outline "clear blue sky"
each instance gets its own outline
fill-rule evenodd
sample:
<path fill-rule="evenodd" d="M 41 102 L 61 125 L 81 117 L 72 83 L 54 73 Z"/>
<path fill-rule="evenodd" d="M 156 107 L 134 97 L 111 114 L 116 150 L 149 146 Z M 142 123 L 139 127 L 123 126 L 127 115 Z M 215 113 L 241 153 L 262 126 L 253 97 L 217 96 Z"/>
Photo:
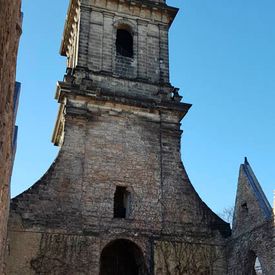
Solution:
<path fill-rule="evenodd" d="M 170 31 L 170 57 L 171 83 L 180 88 L 185 102 L 192 103 L 193 107 L 183 121 L 182 158 L 191 180 L 201 197 L 214 211 L 219 212 L 234 204 L 239 166 L 245 156 L 247 156 L 270 202 L 272 202 L 272 192 L 275 187 L 275 68 L 275 0 L 269 0 L 176 0 L 169 0 L 169 4 L 181 9 Z M 19 128 L 18 147 L 12 180 L 12 196 L 17 195 L 33 184 L 45 173 L 57 154 L 58 148 L 50 143 L 57 112 L 58 105 L 54 98 L 56 80 L 62 80 L 65 69 L 65 59 L 59 56 L 59 49 L 68 2 L 68 0 L 35 1 L 23 0 L 24 21 L 19 54 L 17 80 L 23 83 L 17 121 Z"/>

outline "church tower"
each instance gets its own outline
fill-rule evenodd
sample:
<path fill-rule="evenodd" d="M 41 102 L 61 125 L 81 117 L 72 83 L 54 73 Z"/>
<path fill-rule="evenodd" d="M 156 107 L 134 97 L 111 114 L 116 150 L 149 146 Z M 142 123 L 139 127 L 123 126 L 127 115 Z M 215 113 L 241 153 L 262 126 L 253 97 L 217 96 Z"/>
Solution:
<path fill-rule="evenodd" d="M 61 108 L 65 107 L 64 100 L 69 98 L 66 91 L 70 90 L 70 94 L 78 95 L 80 90 L 83 96 L 106 102 L 114 101 L 130 105 L 129 100 L 147 104 L 154 103 L 160 104 L 168 103 L 171 109 L 176 109 L 172 106 L 177 105 L 178 112 L 183 117 L 191 106 L 187 104 L 178 104 L 181 98 L 178 94 L 178 90 L 171 86 L 169 82 L 168 30 L 178 10 L 168 6 L 161 0 L 137 1 L 107 1 L 71 1 L 67 17 L 61 48 L 61 54 L 67 57 L 67 72 L 63 82 L 59 82 L 57 93 L 57 98 L 61 104 Z M 61 145 L 63 141 L 63 123 L 62 115 L 58 117 L 53 139 L 54 144 Z"/>
<path fill-rule="evenodd" d="M 192 105 L 183 102 L 178 89 L 170 84 L 169 75 L 168 32 L 178 10 L 167 5 L 164 0 L 70 0 L 60 53 L 67 57 L 67 68 L 63 81 L 58 82 L 56 96 L 60 107 L 52 140 L 55 145 L 60 146 L 60 151 L 56 160 L 45 175 L 28 190 L 12 200 L 9 227 L 10 246 L 7 261 L 7 274 L 45 274 L 136 275 L 199 274 L 226 274 L 225 242 L 230 233 L 230 227 L 210 210 L 201 200 L 189 180 L 181 161 L 180 151 L 181 121 Z"/>

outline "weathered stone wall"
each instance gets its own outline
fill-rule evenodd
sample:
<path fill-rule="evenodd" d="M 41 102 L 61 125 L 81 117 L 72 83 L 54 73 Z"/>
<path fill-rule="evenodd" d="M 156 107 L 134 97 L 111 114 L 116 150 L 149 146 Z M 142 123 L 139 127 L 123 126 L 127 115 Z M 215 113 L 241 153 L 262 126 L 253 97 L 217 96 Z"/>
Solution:
<path fill-rule="evenodd" d="M 13 140 L 14 118 L 14 96 L 15 82 L 16 62 L 19 37 L 21 33 L 21 14 L 20 10 L 21 0 L 0 0 L 0 16 L 1 20 L 0 25 L 0 100 L 0 274 L 3 266 L 3 255 L 5 248 L 6 232 L 10 194 L 10 182 L 12 162 L 13 152 L 12 144 Z"/>
<path fill-rule="evenodd" d="M 12 200 L 9 224 L 9 245 L 6 274 L 89 274 L 94 275 L 99 274 L 101 257 L 109 244 L 122 239 L 130 241 L 137 246 L 144 260 L 145 271 L 138 275 L 154 274 L 159 275 L 205 274 L 234 275 L 253 274 L 254 256 L 258 255 L 266 275 L 274 274 L 274 221 L 260 187 L 251 171 L 241 170 L 236 204 L 232 238 L 229 226 L 212 212 L 201 200 L 192 185 L 181 161 L 180 148 L 181 133 L 180 122 L 190 108 L 190 104 L 182 103 L 178 91 L 169 84 L 168 39 L 168 29 L 176 14 L 176 9 L 158 4 L 165 1 L 107 1 L 84 0 L 80 2 L 73 0 L 70 7 L 64 34 L 61 53 L 67 56 L 69 67 L 63 81 L 58 83 L 56 97 L 61 104 L 53 139 L 54 143 L 61 146 L 58 157 L 45 175 L 31 188 Z M 133 35 L 133 57 L 118 56 L 115 50 L 116 30 L 120 26 L 127 26 Z M 126 217 L 114 217 L 115 189 L 123 186 L 130 196 Z"/>
<path fill-rule="evenodd" d="M 231 275 L 251 274 L 254 270 L 255 261 L 257 256 L 264 274 L 271 275 L 275 273 L 275 265 L 274 252 L 275 244 L 273 236 L 274 228 L 274 219 L 272 209 L 264 194 L 258 181 L 246 159 L 244 164 L 241 165 L 240 169 L 234 214 L 232 235 L 227 248 L 229 268 L 229 274 Z"/>
<path fill-rule="evenodd" d="M 275 270 L 275 264 L 273 252 L 275 245 L 273 237 L 273 230 L 274 232 L 273 222 L 269 221 L 271 222 L 266 222 L 259 226 L 255 226 L 254 228 L 242 233 L 238 237 L 234 236 L 230 241 L 227 248 L 228 249 L 229 269 L 228 275 L 236 275 L 249 274 L 254 267 L 256 258 L 255 259 L 255 255 L 259 259 L 261 266 L 263 270 L 263 274 L 268 275 L 273 275 Z"/>
<path fill-rule="evenodd" d="M 257 197 L 254 190 L 256 187 L 251 186 L 249 183 L 249 178 L 246 171 L 246 165 L 248 168 L 248 165 L 244 164 L 241 165 L 238 182 L 238 186 L 236 200 L 234 215 L 233 224 L 233 231 L 234 235 L 238 235 L 252 230 L 256 227 L 261 225 L 267 220 L 265 219 L 271 218 L 272 213 L 271 208 L 267 209 L 267 215 L 264 211 L 265 209 L 261 204 L 260 198 Z"/>
<path fill-rule="evenodd" d="M 198 240 L 192 240 L 191 238 L 179 237 L 173 241 L 159 241 L 155 242 L 155 255 L 154 262 L 155 274 L 159 275 L 176 274 L 207 274 L 224 275 L 227 273 L 226 266 L 226 259 L 224 247 L 223 245 L 211 244 L 211 242 L 203 240 L 198 244 Z"/>
<path fill-rule="evenodd" d="M 17 214 L 21 215 L 27 226 L 39 223 L 57 227 L 61 226 L 68 229 L 69 224 L 78 230 L 86 230 L 98 223 L 99 217 L 103 224 L 113 218 L 113 199 L 116 186 L 126 186 L 133 195 L 132 200 L 132 211 L 129 217 L 132 221 L 132 226 L 136 220 L 138 228 L 142 225 L 148 230 L 160 228 L 160 221 L 197 224 L 200 226 L 209 224 L 211 215 L 207 218 L 208 211 L 192 188 L 188 178 L 178 176 L 182 174 L 186 175 L 182 169 L 179 151 L 179 141 L 163 139 L 164 127 L 160 120 L 162 119 L 158 111 L 149 110 L 109 103 L 85 102 L 70 100 L 67 103 L 65 122 L 65 139 L 57 160 L 47 174 L 35 185 L 29 190 L 14 199 L 12 205 Z M 174 136 L 179 140 L 179 125 L 175 124 L 175 130 L 170 129 L 170 136 L 174 131 Z M 79 108 L 84 112 L 81 116 L 75 114 Z M 179 211 L 175 210 L 175 201 L 178 205 Z M 174 155 L 172 150 L 173 145 L 176 149 Z"/>
<path fill-rule="evenodd" d="M 47 232 L 49 233 L 31 232 L 26 231 L 24 232 L 11 232 L 10 237 L 15 244 L 10 246 L 10 253 L 14 257 L 9 257 L 7 263 L 8 269 L 5 274 L 10 275 L 16 275 L 55 274 L 74 275 L 83 274 L 92 275 L 99 274 L 100 264 L 100 255 L 105 246 L 114 240 L 113 235 L 103 235 L 105 236 L 92 235 L 57 233 Z M 147 266 L 149 266 L 150 250 L 148 240 L 141 236 L 129 236 L 122 234 L 124 239 L 138 244 L 141 250 Z"/>
<path fill-rule="evenodd" d="M 111 222 L 113 215 L 113 199 L 116 185 L 127 186 L 133 195 L 132 204 L 132 212 L 129 218 L 142 222 L 148 228 L 157 227 L 160 220 L 160 204 L 157 200 L 160 192 L 160 186 L 159 133 L 159 124 L 147 120 L 146 116 L 154 118 L 154 114 L 143 114 L 144 118 L 133 115 L 134 109 L 128 110 L 128 114 L 117 108 L 113 108 L 107 105 L 99 106 L 88 105 L 88 110 L 91 114 L 90 118 L 70 116 L 70 111 L 76 103 L 70 103 L 71 107 L 67 109 L 65 132 L 65 141 L 53 168 L 37 185 L 45 185 L 42 190 L 35 186 L 30 190 L 14 199 L 12 207 L 16 206 L 17 214 L 21 214 L 21 209 L 25 212 L 28 205 L 32 205 L 28 213 L 23 213 L 27 218 L 26 220 L 28 224 L 42 223 L 48 226 L 62 227 L 70 229 L 69 224 L 74 228 L 78 226 L 77 230 L 86 230 L 96 225 L 100 227 L 98 223 L 99 218 L 104 224 L 104 218 Z M 144 213 L 149 213 L 145 217 Z M 100 113 L 97 112 L 100 107 Z M 143 193 L 145 188 L 147 192 Z"/>
<path fill-rule="evenodd" d="M 100 255 L 103 247 L 99 248 L 95 245 L 104 239 L 133 238 L 140 248 L 146 242 L 144 253 L 149 256 L 148 267 L 152 260 L 150 249 L 150 240 L 161 238 L 162 234 L 168 235 L 168 239 L 178 237 L 180 232 L 192 232 L 194 240 L 199 241 L 203 234 L 205 242 L 213 246 L 224 244 L 218 227 L 212 227 L 212 221 L 220 222 L 218 218 L 203 204 L 191 187 L 189 180 L 171 176 L 185 173 L 180 165 L 179 141 L 174 145 L 175 139 L 167 140 L 162 140 L 162 132 L 166 129 L 160 120 L 170 121 L 177 120 L 171 113 L 164 118 L 155 110 L 89 99 L 81 96 L 67 99 L 65 119 L 64 142 L 57 159 L 46 175 L 30 189 L 12 200 L 10 222 L 10 253 L 8 259 L 7 275 L 15 268 L 23 270 L 34 267 L 30 264 L 42 253 L 41 248 L 23 260 L 19 254 L 16 240 L 20 239 L 23 232 L 45 233 L 50 232 L 60 235 L 62 248 L 67 246 L 62 235 L 76 235 L 81 241 L 86 236 L 97 236 L 96 242 L 92 240 L 86 251 L 97 251 L 93 258 L 87 254 L 83 257 L 80 247 L 76 245 L 74 257 L 83 259 L 87 268 L 84 274 L 97 274 Z M 131 207 L 128 219 L 114 219 L 114 195 L 116 186 L 125 186 L 131 194 Z M 177 122 L 170 131 L 175 133 L 175 138 L 180 140 L 179 126 Z M 67 256 L 60 254 L 60 261 L 73 266 L 73 259 L 62 258 Z M 169 190 L 168 183 L 175 196 L 173 197 L 163 194 Z M 176 155 L 168 151 L 169 146 L 177 148 Z M 170 158 L 169 175 L 164 165 Z M 54 257 L 47 253 L 47 262 L 50 263 Z M 63 272 L 63 263 L 58 272 Z M 34 243 L 31 247 L 37 247 L 38 243 Z M 166 145 L 166 152 L 161 148 Z M 26 263 L 23 268 L 20 263 Z M 174 208 L 179 207 L 179 212 Z M 165 176 L 165 182 L 161 179 Z M 93 265 L 88 261 L 94 261 Z"/>
<path fill-rule="evenodd" d="M 171 268 L 175 274 L 174 266 L 178 253 L 173 252 L 170 258 L 171 264 L 168 269 L 163 270 L 163 256 L 158 248 L 170 243 L 177 250 L 186 247 L 191 243 L 190 252 L 196 254 L 193 258 L 199 271 L 206 272 L 213 269 L 213 274 L 221 274 L 227 268 L 223 257 L 217 257 L 230 233 L 229 225 L 216 216 L 201 200 L 189 180 L 181 161 L 180 150 L 181 129 L 180 122 L 190 108 L 190 104 L 180 103 L 181 97 L 177 94 L 177 90 L 169 84 L 168 55 L 168 29 L 176 13 L 176 9 L 148 2 L 130 1 L 90 1 L 82 0 L 79 8 L 77 1 L 72 1 L 67 21 L 61 52 L 69 58 L 69 64 L 73 67 L 68 69 L 63 81 L 58 83 L 56 97 L 61 104 L 53 139 L 54 143 L 61 146 L 58 157 L 46 174 L 31 188 L 12 200 L 9 224 L 9 251 L 7 259 L 6 274 L 99 274 L 100 258 L 108 243 L 122 239 L 130 240 L 135 243 L 143 256 L 149 274 L 167 274 Z M 134 32 L 134 56 L 130 63 L 124 59 L 118 65 L 114 51 L 116 25 L 125 24 Z M 114 217 L 115 191 L 117 187 L 124 187 L 128 194 L 127 217 Z M 21 253 L 21 239 L 27 252 Z M 187 259 L 183 258 L 180 265 L 185 265 Z M 148 275 L 144 271 L 141 275 Z"/>

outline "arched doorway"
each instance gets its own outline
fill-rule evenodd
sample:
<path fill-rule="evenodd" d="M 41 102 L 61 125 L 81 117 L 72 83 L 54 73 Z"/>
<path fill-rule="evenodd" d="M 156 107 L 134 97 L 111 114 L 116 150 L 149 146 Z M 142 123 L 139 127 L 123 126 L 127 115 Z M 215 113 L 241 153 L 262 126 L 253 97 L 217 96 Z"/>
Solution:
<path fill-rule="evenodd" d="M 143 255 L 141 249 L 134 243 L 128 240 L 122 239 L 118 239 L 108 244 L 103 250 L 101 254 L 100 263 L 100 275 L 147 275 L 146 267 Z"/>

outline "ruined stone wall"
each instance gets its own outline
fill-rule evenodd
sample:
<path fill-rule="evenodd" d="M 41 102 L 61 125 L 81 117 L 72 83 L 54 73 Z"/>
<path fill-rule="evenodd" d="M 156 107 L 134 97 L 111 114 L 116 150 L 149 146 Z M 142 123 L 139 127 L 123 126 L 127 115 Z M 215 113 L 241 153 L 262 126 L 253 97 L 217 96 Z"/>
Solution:
<path fill-rule="evenodd" d="M 253 179 L 252 175 L 248 174 L 247 173 L 246 167 L 250 167 L 246 164 L 242 164 L 240 168 L 238 183 L 238 187 L 234 214 L 233 225 L 233 231 L 234 235 L 238 235 L 252 230 L 256 227 L 262 225 L 266 220 L 271 218 L 272 212 L 270 205 L 266 210 L 263 204 L 259 191 L 255 193 L 257 189 L 255 184 L 254 189 L 249 180 Z M 257 197 L 257 193 L 259 197 Z"/>
<path fill-rule="evenodd" d="M 58 82 L 56 97 L 61 105 L 54 133 L 53 142 L 61 146 L 58 157 L 44 176 L 29 189 L 12 200 L 9 224 L 9 247 L 6 274 L 99 274 L 100 258 L 109 243 L 123 239 L 131 240 L 137 246 L 144 258 L 149 274 L 171 274 L 185 274 L 176 272 L 174 264 L 179 256 L 178 250 L 189 249 L 198 272 L 207 272 L 213 269 L 212 274 L 222 274 L 226 267 L 223 256 L 217 257 L 230 232 L 229 226 L 212 212 L 202 201 L 194 190 L 181 161 L 180 148 L 181 131 L 180 122 L 190 108 L 190 104 L 180 103 L 181 98 L 178 94 L 178 90 L 169 84 L 168 55 L 168 30 L 178 10 L 151 2 L 127 1 L 108 1 L 82 0 L 79 8 L 78 1 L 72 1 L 67 18 L 61 53 L 67 56 L 73 68 L 68 68 L 63 81 Z M 132 60 L 118 60 L 114 48 L 116 44 L 115 30 L 121 25 L 132 28 L 134 43 L 134 55 Z M 115 216 L 115 192 L 118 187 L 127 190 L 127 216 L 120 217 Z M 171 250 L 169 269 L 163 269 L 163 260 Z M 186 266 L 186 257 L 180 260 L 180 266 Z M 192 264 L 188 263 L 188 269 L 192 271 Z M 20 253 L 25 246 L 25 253 Z M 163 251 L 163 246 L 169 249 Z M 148 275 L 144 272 L 139 275 Z"/>
<path fill-rule="evenodd" d="M 170 175 L 183 173 L 182 166 L 173 165 L 175 156 L 171 154 L 169 172 L 164 170 L 166 181 L 164 190 L 162 178 L 163 162 L 168 161 L 168 156 L 162 159 L 162 145 L 166 146 L 166 155 L 169 155 L 168 148 L 173 146 L 175 139 L 162 141 L 162 127 L 159 112 L 126 105 L 89 100 L 88 105 L 85 97 L 68 100 L 65 118 L 64 143 L 56 161 L 42 179 L 27 191 L 12 200 L 9 230 L 9 249 L 7 274 L 18 274 L 13 270 L 26 270 L 26 274 L 32 274 L 33 270 L 42 262 L 44 271 L 57 258 L 60 264 L 58 273 L 64 270 L 84 268 L 83 274 L 98 274 L 99 262 L 104 240 L 114 240 L 120 238 L 132 238 L 139 247 L 145 247 L 143 251 L 148 263 L 148 268 L 152 268 L 152 250 L 149 240 L 161 238 L 165 223 L 165 234 L 169 240 L 178 236 L 178 232 L 193 231 L 193 240 L 199 241 L 200 234 L 205 234 L 204 241 L 212 247 L 223 244 L 218 228 L 212 228 L 210 222 L 213 213 L 204 206 L 194 191 L 178 178 L 174 178 Z M 127 219 L 114 219 L 114 195 L 116 186 L 125 186 L 131 195 L 131 207 Z M 48 233 L 57 234 L 61 253 L 56 254 L 58 250 L 53 243 L 44 251 L 44 238 Z M 26 254 L 20 255 L 21 245 L 19 240 L 24 240 L 30 248 Z M 179 141 L 174 145 L 177 149 L 176 162 L 180 162 Z M 175 197 L 164 196 L 164 192 L 168 192 L 169 184 Z M 73 259 L 83 259 L 83 267 Z M 182 214 L 177 216 L 173 215 L 175 211 Z M 68 235 L 76 237 L 68 240 Z M 206 208 L 204 212 L 197 210 Z M 176 206 L 182 211 L 176 211 Z M 191 219 L 192 214 L 197 216 Z M 167 216 L 172 216 L 173 220 Z"/>
<path fill-rule="evenodd" d="M 257 257 L 260 263 L 263 273 L 267 275 L 273 275 L 275 271 L 275 267 L 274 252 L 275 244 L 273 236 L 274 228 L 274 219 L 271 206 L 269 204 L 253 171 L 246 158 L 245 161 L 240 167 L 236 199 L 233 222 L 232 237 L 228 243 L 227 251 L 228 255 L 229 273 L 231 275 L 251 274 L 254 270 L 255 261 Z"/>
<path fill-rule="evenodd" d="M 154 262 L 155 274 L 159 275 L 176 274 L 182 275 L 187 274 L 208 274 L 223 275 L 227 274 L 226 265 L 226 260 L 224 246 L 211 243 L 208 239 L 206 243 L 202 241 L 198 244 L 198 240 L 194 240 L 183 237 L 173 241 L 155 241 L 155 254 Z"/>
<path fill-rule="evenodd" d="M 38 224 L 43 227 L 77 231 L 101 230 L 106 226 L 125 226 L 129 229 L 148 230 L 159 231 L 167 222 L 167 234 L 173 234 L 177 226 L 192 225 L 188 230 L 207 232 L 221 229 L 214 222 L 222 221 L 210 211 L 200 199 L 194 190 L 183 168 L 180 157 L 180 135 L 178 123 L 172 123 L 176 118 L 171 115 L 165 118 L 160 115 L 158 110 L 146 109 L 108 102 L 94 101 L 90 98 L 87 104 L 85 96 L 76 100 L 68 100 L 65 119 L 65 138 L 57 160 L 41 180 L 28 190 L 12 200 L 11 219 L 11 229 L 13 225 L 13 218 L 18 215 L 22 219 L 24 228 Z M 128 217 L 131 223 L 126 220 L 113 220 L 114 196 L 116 186 L 125 186 L 131 194 L 131 210 Z"/>
<path fill-rule="evenodd" d="M 10 194 L 10 182 L 12 162 L 13 152 L 12 143 L 13 139 L 14 119 L 14 96 L 15 82 L 16 62 L 19 38 L 21 31 L 21 14 L 20 10 L 21 2 L 20 0 L 0 0 L 0 16 L 1 20 L 0 25 L 0 274 L 3 263 L 3 254 L 5 249 L 6 231 Z"/>
<path fill-rule="evenodd" d="M 67 234 L 63 232 L 46 232 L 42 233 L 38 232 L 33 232 L 11 232 L 10 236 L 16 244 L 16 246 L 11 245 L 11 253 L 14 257 L 9 257 L 7 263 L 8 269 L 5 274 L 10 275 L 29 275 L 42 274 L 57 275 L 61 274 L 72 275 L 82 274 L 89 275 L 94 275 L 99 274 L 100 264 L 100 255 L 105 246 L 114 240 L 113 235 L 98 236 L 98 235 Z M 150 266 L 150 248 L 148 240 L 141 236 L 126 235 L 120 234 L 123 238 L 137 244 L 141 250 L 147 266 Z M 24 249 L 24 255 L 21 254 Z"/>
<path fill-rule="evenodd" d="M 62 228 L 68 230 L 87 230 L 92 229 L 101 230 L 99 222 L 103 224 L 112 220 L 113 216 L 113 200 L 116 186 L 126 186 L 132 195 L 132 207 L 129 218 L 133 227 L 156 228 L 160 220 L 160 187 L 159 133 L 159 124 L 133 114 L 134 108 L 127 113 L 107 105 L 101 107 L 90 104 L 89 108 L 90 116 L 86 118 L 69 114 L 73 110 L 73 106 L 67 108 L 65 132 L 65 141 L 54 166 L 41 181 L 29 190 L 13 200 L 12 207 L 16 207 L 16 213 L 20 215 L 22 210 L 22 216 L 27 225 L 40 224 L 45 224 L 49 227 Z M 154 114 L 147 114 L 148 116 L 154 118 Z M 12 215 L 14 209 L 10 209 Z M 120 224 L 121 220 L 116 222 Z M 116 223 L 115 219 L 112 224 Z"/>
<path fill-rule="evenodd" d="M 236 275 L 249 274 L 254 266 L 256 258 L 254 257 L 258 257 L 264 274 L 269 275 L 273 275 L 275 270 L 275 264 L 273 251 L 275 246 L 275 243 L 273 237 L 273 233 L 274 229 L 273 222 L 265 222 L 265 223 L 237 236 L 233 237 L 228 244 L 228 253 L 229 275 Z"/>

